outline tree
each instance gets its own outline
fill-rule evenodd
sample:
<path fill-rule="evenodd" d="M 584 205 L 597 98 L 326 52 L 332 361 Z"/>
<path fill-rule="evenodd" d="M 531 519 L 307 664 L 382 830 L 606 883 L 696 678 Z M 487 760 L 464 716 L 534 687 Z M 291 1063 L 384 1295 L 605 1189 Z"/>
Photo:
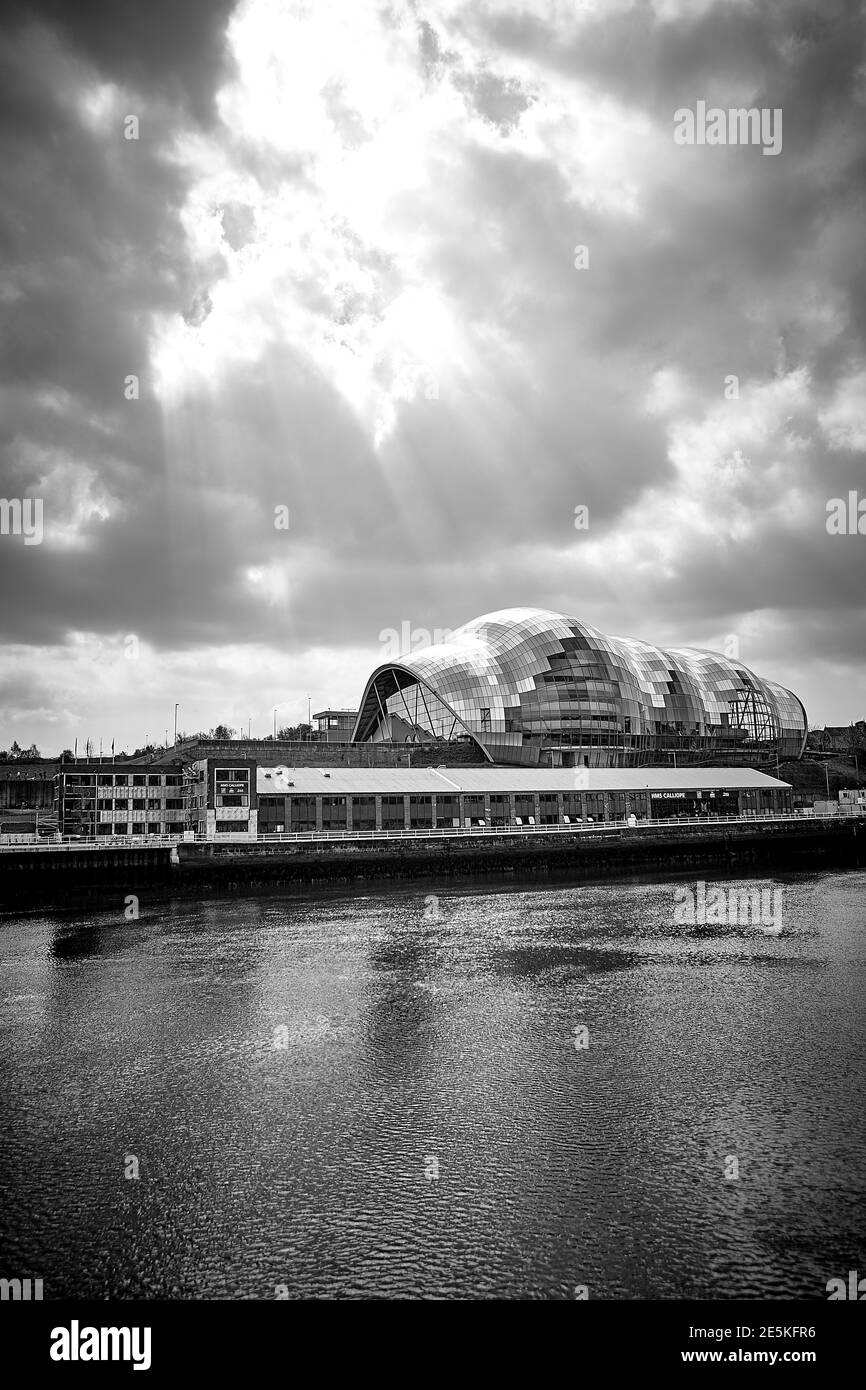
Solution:
<path fill-rule="evenodd" d="M 10 758 L 14 760 L 20 758 L 22 751 L 16 740 L 12 744 L 10 750 Z"/>
<path fill-rule="evenodd" d="M 210 736 L 216 740 L 229 740 L 235 735 L 235 730 L 230 726 L 222 724 L 218 724 L 215 728 L 210 731 Z"/>
<path fill-rule="evenodd" d="M 278 730 L 278 739 L 285 741 L 308 741 L 311 736 L 311 725 L 302 723 L 296 726 L 284 726 Z"/>

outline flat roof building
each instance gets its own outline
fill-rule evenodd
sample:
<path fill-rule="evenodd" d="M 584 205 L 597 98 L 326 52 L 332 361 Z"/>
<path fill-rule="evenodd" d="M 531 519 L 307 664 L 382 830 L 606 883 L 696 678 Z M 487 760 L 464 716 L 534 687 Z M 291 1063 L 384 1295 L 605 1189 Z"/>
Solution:
<path fill-rule="evenodd" d="M 350 742 L 357 717 L 357 709 L 328 709 L 312 715 L 312 721 L 315 726 L 318 740 L 326 742 Z"/>
<path fill-rule="evenodd" d="M 119 837 L 179 834 L 187 826 L 187 805 L 186 774 L 181 766 L 167 767 L 144 762 L 114 763 L 104 761 L 69 763 L 60 768 L 54 779 L 57 828 L 61 834 L 85 837 L 115 836 Z"/>
<path fill-rule="evenodd" d="M 255 776 L 258 834 L 318 831 L 388 830 L 555 825 L 595 822 L 658 819 L 677 815 L 729 817 L 746 814 L 781 813 L 791 810 L 791 785 L 753 769 L 579 768 L 569 769 L 488 767 L 364 768 L 258 767 Z"/>

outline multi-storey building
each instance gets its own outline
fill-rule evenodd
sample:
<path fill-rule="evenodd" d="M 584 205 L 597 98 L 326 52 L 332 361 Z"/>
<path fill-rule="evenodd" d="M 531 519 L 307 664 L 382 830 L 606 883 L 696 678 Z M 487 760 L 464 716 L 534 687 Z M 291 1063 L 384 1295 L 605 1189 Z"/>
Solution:
<path fill-rule="evenodd" d="M 186 775 L 182 766 L 154 768 L 152 764 L 140 763 L 117 764 L 77 762 L 61 768 L 55 778 L 55 801 L 58 829 L 61 834 L 94 837 L 104 836 L 171 835 L 187 829 L 187 807 Z"/>

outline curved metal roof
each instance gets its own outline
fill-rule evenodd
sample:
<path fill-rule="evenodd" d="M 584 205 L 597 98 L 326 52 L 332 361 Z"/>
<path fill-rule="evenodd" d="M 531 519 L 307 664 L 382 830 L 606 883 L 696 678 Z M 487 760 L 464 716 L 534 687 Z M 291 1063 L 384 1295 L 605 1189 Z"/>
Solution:
<path fill-rule="evenodd" d="M 780 738 L 801 746 L 807 729 L 805 711 L 794 693 L 757 675 L 741 662 L 716 652 L 689 648 L 663 649 L 632 638 L 609 637 L 588 623 L 560 613 L 536 608 L 511 608 L 484 615 L 465 624 L 444 640 L 377 667 L 368 681 L 353 732 L 355 741 L 370 737 L 386 715 L 386 701 L 395 714 L 403 701 L 409 726 L 413 717 L 403 692 L 417 685 L 429 724 L 431 699 L 441 720 L 446 714 L 491 757 L 491 748 L 518 747 L 524 736 L 572 727 L 625 728 L 631 737 L 683 729 L 701 735 L 722 727 L 736 729 L 737 711 L 747 712 L 753 739 L 760 741 L 762 720 L 767 741 Z"/>

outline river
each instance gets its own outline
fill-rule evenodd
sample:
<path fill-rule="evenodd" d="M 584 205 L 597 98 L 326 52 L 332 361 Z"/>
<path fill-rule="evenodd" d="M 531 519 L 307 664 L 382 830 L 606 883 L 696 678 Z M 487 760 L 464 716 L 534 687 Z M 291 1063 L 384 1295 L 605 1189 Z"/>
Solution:
<path fill-rule="evenodd" d="M 866 1267 L 863 1237 L 866 1202 L 866 873 L 850 870 L 736 883 L 777 892 L 772 921 L 691 920 L 676 911 L 689 879 L 569 883 L 424 882 L 363 891 L 306 890 L 199 901 L 128 895 L 74 912 L 5 914 L 0 921 L 0 1275 L 43 1278 L 45 1297 L 158 1298 L 398 1297 L 440 1299 L 826 1298 L 826 1281 Z"/>

